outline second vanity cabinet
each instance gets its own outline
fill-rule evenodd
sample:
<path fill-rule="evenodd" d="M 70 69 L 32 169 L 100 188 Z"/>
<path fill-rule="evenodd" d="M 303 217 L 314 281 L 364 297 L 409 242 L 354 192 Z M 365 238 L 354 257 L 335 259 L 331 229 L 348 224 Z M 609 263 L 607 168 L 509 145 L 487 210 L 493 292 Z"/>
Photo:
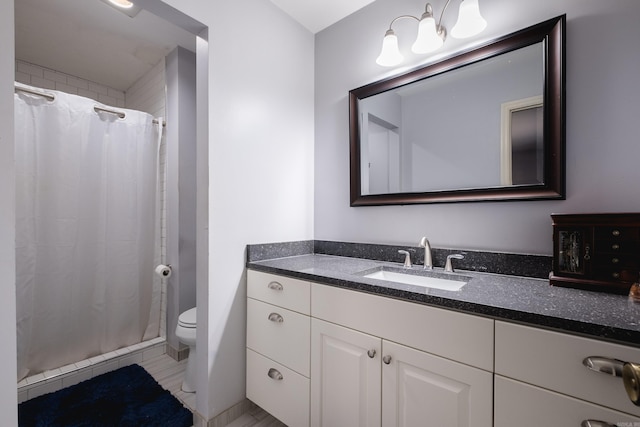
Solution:
<path fill-rule="evenodd" d="M 495 427 L 515 426 L 530 427 L 545 425 L 560 426 L 585 426 L 606 427 L 620 423 L 627 423 L 631 426 L 640 421 L 640 407 L 634 405 L 627 396 L 621 378 L 610 374 L 591 370 L 584 365 L 585 358 L 640 362 L 640 349 L 590 339 L 496 320 L 495 339 Z"/>

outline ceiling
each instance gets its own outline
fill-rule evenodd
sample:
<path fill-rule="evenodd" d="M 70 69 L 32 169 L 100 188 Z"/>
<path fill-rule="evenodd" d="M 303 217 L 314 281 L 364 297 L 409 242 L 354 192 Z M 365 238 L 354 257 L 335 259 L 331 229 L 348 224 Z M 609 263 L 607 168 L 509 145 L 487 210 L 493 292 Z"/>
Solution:
<path fill-rule="evenodd" d="M 106 1 L 96 0 L 15 0 L 16 58 L 25 61 L 125 91 L 178 45 L 195 52 L 195 36 L 144 10 L 132 18 L 108 5 Z M 270 0 L 314 34 L 375 0 Z"/>
<path fill-rule="evenodd" d="M 276 5 L 313 33 L 316 33 L 371 3 L 376 0 L 270 0 Z"/>

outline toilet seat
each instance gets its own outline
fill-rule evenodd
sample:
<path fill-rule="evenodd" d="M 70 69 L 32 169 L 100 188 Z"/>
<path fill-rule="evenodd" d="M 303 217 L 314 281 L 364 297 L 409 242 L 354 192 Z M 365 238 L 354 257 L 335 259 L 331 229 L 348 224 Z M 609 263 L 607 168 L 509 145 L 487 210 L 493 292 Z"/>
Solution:
<path fill-rule="evenodd" d="M 188 310 L 184 312 L 179 316 L 178 323 L 179 326 L 185 328 L 196 328 L 196 307 Z"/>

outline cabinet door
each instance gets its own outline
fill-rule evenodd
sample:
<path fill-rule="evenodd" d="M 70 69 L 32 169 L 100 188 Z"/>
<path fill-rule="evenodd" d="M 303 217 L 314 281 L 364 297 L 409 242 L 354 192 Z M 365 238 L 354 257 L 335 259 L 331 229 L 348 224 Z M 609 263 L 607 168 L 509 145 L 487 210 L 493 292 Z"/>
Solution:
<path fill-rule="evenodd" d="M 383 381 L 382 409 L 383 427 L 404 427 L 427 426 L 450 427 L 467 427 L 471 426 L 488 427 L 492 426 L 493 410 L 493 377 L 492 373 L 390 342 L 383 341 L 382 371 Z"/>
<path fill-rule="evenodd" d="M 495 427 L 508 427 L 573 426 L 578 427 L 582 425 L 583 421 L 600 421 L 608 424 L 590 424 L 594 425 L 608 425 L 633 426 L 640 425 L 639 418 L 557 393 L 506 378 L 496 375 L 495 382 Z"/>
<path fill-rule="evenodd" d="M 373 427 L 380 426 L 381 398 L 381 370 L 380 365 L 381 339 L 317 319 L 312 319 L 311 344 L 311 425 L 315 427 L 335 427 L 339 426 L 360 427 Z"/>

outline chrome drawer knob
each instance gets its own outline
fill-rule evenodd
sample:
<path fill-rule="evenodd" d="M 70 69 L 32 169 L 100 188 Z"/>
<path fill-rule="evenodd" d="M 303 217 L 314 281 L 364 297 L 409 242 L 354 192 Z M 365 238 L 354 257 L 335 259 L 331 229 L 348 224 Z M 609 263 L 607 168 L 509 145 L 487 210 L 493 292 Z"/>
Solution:
<path fill-rule="evenodd" d="M 278 291 L 282 291 L 283 290 L 283 286 L 279 282 L 273 281 L 268 284 L 268 288 L 274 290 Z"/>
<path fill-rule="evenodd" d="M 376 350 L 375 349 L 371 349 L 367 351 L 367 353 L 368 357 L 373 358 L 374 358 L 376 354 Z"/>
<path fill-rule="evenodd" d="M 271 322 L 281 323 L 285 320 L 283 318 L 280 314 L 276 313 L 270 313 L 268 317 L 268 320 L 273 321 Z"/>
<path fill-rule="evenodd" d="M 620 248 L 619 244 L 613 244 L 612 246 L 612 250 L 618 250 Z"/>
<path fill-rule="evenodd" d="M 612 272 L 612 277 L 616 279 L 617 279 L 621 276 L 620 275 L 618 272 L 614 272 L 613 274 Z"/>
<path fill-rule="evenodd" d="M 384 356 L 382 360 L 384 361 L 382 362 L 388 365 L 391 363 L 391 359 L 392 359 L 390 355 L 385 355 L 387 356 Z"/>
<path fill-rule="evenodd" d="M 278 381 L 283 380 L 283 376 L 278 370 L 274 368 L 270 368 L 267 375 L 271 378 Z"/>
<path fill-rule="evenodd" d="M 620 231 L 618 230 L 613 230 L 612 233 L 612 235 L 617 237 L 620 236 Z"/>
<path fill-rule="evenodd" d="M 615 264 L 619 263 L 619 259 L 617 258 L 613 258 L 612 261 L 613 264 Z"/>

